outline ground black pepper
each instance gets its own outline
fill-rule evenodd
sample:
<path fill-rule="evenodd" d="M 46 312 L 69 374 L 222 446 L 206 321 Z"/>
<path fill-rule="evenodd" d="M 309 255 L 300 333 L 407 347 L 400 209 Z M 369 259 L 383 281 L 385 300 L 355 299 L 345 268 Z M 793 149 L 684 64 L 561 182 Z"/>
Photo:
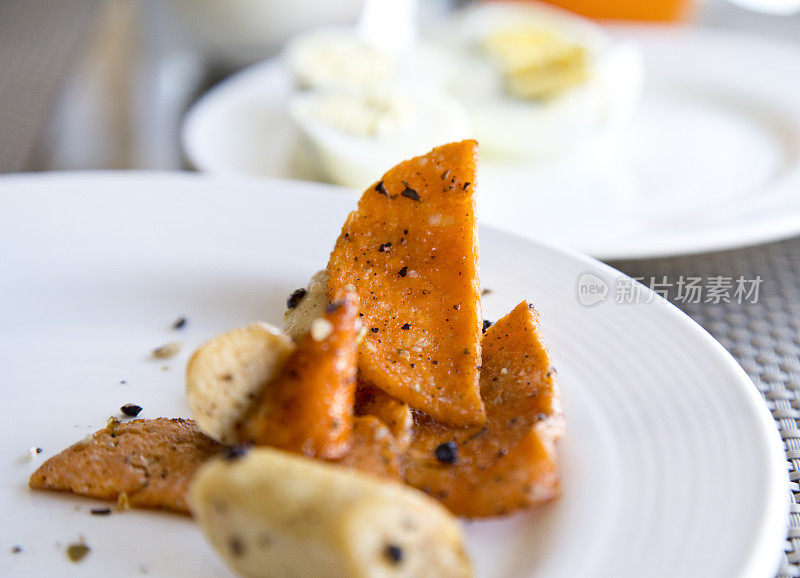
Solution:
<path fill-rule="evenodd" d="M 398 275 L 402 277 L 404 277 L 406 276 L 408 271 L 408 267 L 407 266 L 403 266 L 398 272 Z"/>
<path fill-rule="evenodd" d="M 436 447 L 435 454 L 437 460 L 443 463 L 452 464 L 456 462 L 457 458 L 457 446 L 455 442 L 452 441 L 443 443 Z"/>
<path fill-rule="evenodd" d="M 307 292 L 305 288 L 301 288 L 296 290 L 291 294 L 287 300 L 287 309 L 294 309 L 305 296 L 306 296 Z"/>
<path fill-rule="evenodd" d="M 125 415 L 131 417 L 137 417 L 142 410 L 142 407 L 131 403 L 127 403 L 120 408 L 120 411 Z"/>
<path fill-rule="evenodd" d="M 381 182 L 378 182 L 375 188 L 376 191 L 385 196 L 388 198 L 389 196 L 388 192 L 384 185 L 383 181 L 379 181 Z"/>
<path fill-rule="evenodd" d="M 393 564 L 398 564 L 402 562 L 403 558 L 403 551 L 401 547 L 395 544 L 387 544 L 384 549 L 384 556 Z"/>

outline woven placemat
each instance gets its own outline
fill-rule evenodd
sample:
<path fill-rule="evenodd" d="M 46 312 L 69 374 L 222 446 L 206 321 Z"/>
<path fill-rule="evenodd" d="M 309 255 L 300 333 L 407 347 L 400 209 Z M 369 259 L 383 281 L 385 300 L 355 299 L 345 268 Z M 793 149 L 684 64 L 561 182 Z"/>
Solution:
<path fill-rule="evenodd" d="M 689 315 L 715 337 L 737 360 L 749 375 L 761 393 L 774 418 L 785 445 L 791 490 L 793 498 L 785 555 L 777 576 L 783 578 L 800 577 L 800 288 L 800 237 L 790 240 L 744 249 L 673 258 L 613 262 L 609 264 L 657 291 Z"/>

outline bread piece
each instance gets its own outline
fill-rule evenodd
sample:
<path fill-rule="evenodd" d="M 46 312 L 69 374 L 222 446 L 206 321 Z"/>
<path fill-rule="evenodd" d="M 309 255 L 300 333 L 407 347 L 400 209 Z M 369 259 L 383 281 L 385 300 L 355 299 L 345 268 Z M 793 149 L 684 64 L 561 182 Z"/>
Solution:
<path fill-rule="evenodd" d="M 480 362 L 481 317 L 477 233 L 474 198 L 477 144 L 471 140 L 440 146 L 426 155 L 399 164 L 363 193 L 356 210 L 349 215 L 329 260 L 328 296 L 353 288 L 360 298 L 360 311 L 366 332 L 359 348 L 359 371 L 363 379 L 403 402 L 448 424 L 462 426 L 484 423 L 485 413 L 479 392 L 478 369 Z"/>
<path fill-rule="evenodd" d="M 357 340 L 361 326 L 357 313 L 355 296 L 345 296 L 328 307 L 323 316 L 314 321 L 309 332 L 304 335 L 274 381 L 262 390 L 237 427 L 239 441 L 276 447 L 301 453 L 310 457 L 333 459 L 341 457 L 349 450 L 353 423 L 353 410 L 357 368 Z"/>
<path fill-rule="evenodd" d="M 128 422 L 113 422 L 107 427 L 49 459 L 30 476 L 29 485 L 32 489 L 70 492 L 104 500 L 118 501 L 121 497 L 132 507 L 163 509 L 181 513 L 189 513 L 185 496 L 191 478 L 204 461 L 222 451 L 223 447 L 201 433 L 191 420 L 159 418 L 150 420 L 136 420 Z"/>
<path fill-rule="evenodd" d="M 224 333 L 210 340 L 195 352 L 189 361 L 186 372 L 186 399 L 199 428 L 209 437 L 226 444 L 237 443 L 236 426 L 260 392 L 274 380 L 295 348 L 293 340 L 280 329 L 265 323 L 253 324 Z"/>
<path fill-rule="evenodd" d="M 496 516 L 506 514 L 516 509 L 533 506 L 558 496 L 560 488 L 554 441 L 563 434 L 564 422 L 553 368 L 539 328 L 537 314 L 526 302 L 522 302 L 511 312 L 487 330 L 483 342 L 483 365 L 481 375 L 481 390 L 487 413 L 487 423 L 482 427 L 454 428 L 423 417 L 417 420 L 405 463 L 405 476 L 408 483 L 439 499 L 455 514 L 470 517 Z"/>
<path fill-rule="evenodd" d="M 471 576 L 470 564 L 465 551 L 461 529 L 457 520 L 435 501 L 415 490 L 337 466 L 293 455 L 270 448 L 254 448 L 246 455 L 233 461 L 213 460 L 198 473 L 190 491 L 191 509 L 207 537 L 228 564 L 241 576 L 262 577 L 390 578 L 428 576 L 457 578 Z"/>
<path fill-rule="evenodd" d="M 313 321 L 323 315 L 329 302 L 326 292 L 328 281 L 328 275 L 326 269 L 316 273 L 309 282 L 302 297 L 297 297 L 293 294 L 288 303 L 289 307 L 284 315 L 285 330 L 295 341 L 299 341 L 310 329 Z"/>

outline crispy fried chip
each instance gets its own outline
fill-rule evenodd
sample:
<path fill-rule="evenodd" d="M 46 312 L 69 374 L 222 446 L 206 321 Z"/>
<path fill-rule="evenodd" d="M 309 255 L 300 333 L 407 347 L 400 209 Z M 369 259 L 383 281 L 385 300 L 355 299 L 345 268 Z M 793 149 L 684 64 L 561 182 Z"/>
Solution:
<path fill-rule="evenodd" d="M 353 411 L 357 369 L 357 338 L 361 326 L 356 311 L 356 298 L 352 296 L 334 301 L 323 316 L 312 323 L 310 331 L 302 337 L 296 348 L 283 367 L 277 379 L 262 391 L 238 426 L 240 440 L 298 452 L 310 457 L 333 459 L 341 457 L 347 453 L 350 447 L 353 424 Z"/>
<path fill-rule="evenodd" d="M 205 460 L 222 451 L 223 446 L 201 434 L 192 420 L 158 418 L 158 419 L 113 423 L 85 440 L 75 444 L 48 460 L 30 477 L 29 486 L 33 489 L 63 491 L 116 502 L 121 496 L 126 496 L 128 504 L 134 507 L 163 509 L 189 514 L 185 496 L 189 482 L 197 469 Z"/>
<path fill-rule="evenodd" d="M 474 197 L 477 143 L 470 140 L 438 147 L 426 155 L 399 164 L 362 195 L 357 210 L 349 215 L 328 263 L 329 296 L 353 287 L 360 298 L 359 310 L 367 332 L 359 348 L 359 371 L 364 380 L 444 423 L 464 426 L 484 423 L 485 413 L 479 392 L 478 367 L 480 360 L 481 322 L 477 240 Z"/>
<path fill-rule="evenodd" d="M 487 330 L 483 341 L 483 365 L 481 375 L 481 390 L 487 413 L 485 426 L 454 428 L 423 417 L 418 420 L 406 458 L 406 482 L 441 500 L 455 514 L 470 517 L 502 515 L 519 508 L 532 506 L 558 496 L 560 491 L 553 441 L 562 435 L 564 425 L 554 371 L 540 332 L 536 312 L 525 301 Z"/>

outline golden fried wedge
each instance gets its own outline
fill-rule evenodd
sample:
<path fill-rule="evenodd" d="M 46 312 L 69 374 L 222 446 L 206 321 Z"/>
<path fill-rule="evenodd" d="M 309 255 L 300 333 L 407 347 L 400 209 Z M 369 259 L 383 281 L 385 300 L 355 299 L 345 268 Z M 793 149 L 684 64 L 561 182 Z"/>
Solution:
<path fill-rule="evenodd" d="M 481 390 L 487 413 L 487 421 L 483 427 L 454 428 L 423 417 L 416 423 L 411 444 L 406 456 L 405 473 L 407 483 L 439 499 L 455 514 L 470 517 L 496 516 L 541 503 L 559 495 L 560 489 L 553 441 L 562 435 L 564 425 L 554 373 L 539 328 L 536 312 L 525 301 L 486 331 L 483 342 L 483 365 L 481 373 Z"/>
<path fill-rule="evenodd" d="M 113 423 L 85 440 L 75 444 L 48 460 L 30 477 L 29 486 L 33 489 L 70 492 L 99 499 L 116 501 L 124 494 L 129 505 L 134 507 L 163 509 L 181 513 L 189 513 L 185 495 L 191 478 L 203 462 L 222 451 L 223 446 L 204 436 L 191 420 L 159 418 L 158 419 Z"/>
<path fill-rule="evenodd" d="M 303 336 L 275 379 L 263 389 L 238 426 L 239 440 L 298 452 L 310 457 L 333 459 L 341 457 L 349 450 L 353 425 L 353 411 L 357 369 L 357 339 L 361 326 L 357 314 L 355 297 L 346 297 L 331 304 L 322 317 L 313 322 L 309 332 Z"/>
<path fill-rule="evenodd" d="M 485 413 L 479 392 L 478 367 L 480 360 L 481 320 L 477 238 L 474 197 L 477 145 L 473 140 L 444 145 L 423 156 L 399 164 L 363 193 L 356 210 L 349 215 L 330 257 L 328 295 L 333 295 L 353 287 L 361 300 L 359 308 L 366 333 L 359 347 L 359 370 L 363 379 L 397 398 L 447 424 L 464 426 L 484 423 Z"/>

